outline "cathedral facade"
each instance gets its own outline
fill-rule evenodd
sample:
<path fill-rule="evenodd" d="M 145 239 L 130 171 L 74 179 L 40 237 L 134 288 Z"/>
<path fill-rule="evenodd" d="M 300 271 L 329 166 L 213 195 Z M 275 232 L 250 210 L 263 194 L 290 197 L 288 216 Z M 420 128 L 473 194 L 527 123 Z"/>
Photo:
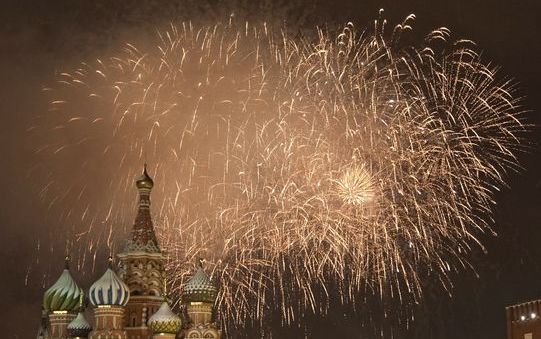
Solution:
<path fill-rule="evenodd" d="M 122 252 L 117 255 L 119 263 L 117 271 L 114 269 L 113 258 L 109 257 L 109 265 L 103 276 L 93 283 L 86 294 L 77 284 L 71 275 L 68 256 L 63 270 L 58 280 L 44 293 L 41 325 L 37 334 L 37 339 L 149 339 L 204 338 L 217 339 L 221 338 L 221 331 L 212 315 L 217 293 L 217 289 L 199 263 L 193 276 L 182 288 L 181 299 L 184 311 L 179 316 L 171 309 L 166 291 L 165 274 L 165 258 L 156 237 L 150 211 L 150 194 L 154 184 L 145 167 L 143 173 L 135 182 L 139 195 L 138 209 L 131 236 Z M 93 314 L 89 322 L 85 316 L 85 306 L 88 300 L 92 306 Z"/>

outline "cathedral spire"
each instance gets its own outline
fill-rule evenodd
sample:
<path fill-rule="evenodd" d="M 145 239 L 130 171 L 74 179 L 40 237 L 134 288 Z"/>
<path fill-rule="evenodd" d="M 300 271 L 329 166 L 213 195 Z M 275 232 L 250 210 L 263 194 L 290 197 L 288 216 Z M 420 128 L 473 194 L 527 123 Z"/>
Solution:
<path fill-rule="evenodd" d="M 128 334 L 128 338 L 151 338 L 152 330 L 148 325 L 148 321 L 153 314 L 157 312 L 164 301 L 162 294 L 162 280 L 165 275 L 164 265 L 165 258 L 159 247 L 154 230 L 150 209 L 150 194 L 154 184 L 145 164 L 142 174 L 134 181 L 139 194 L 139 200 L 137 214 L 130 238 L 125 249 L 117 255 L 120 260 L 118 275 L 128 286 L 130 293 L 130 297 L 125 307 L 126 311 L 125 328 Z M 160 338 L 168 338 L 160 336 Z"/>
<path fill-rule="evenodd" d="M 150 194 L 154 184 L 153 180 L 148 173 L 146 163 L 145 163 L 142 175 L 137 178 L 135 182 L 139 195 L 138 211 L 132 231 L 132 241 L 130 242 L 128 250 L 133 250 L 149 252 L 160 252 L 158 245 L 150 212 Z"/>
<path fill-rule="evenodd" d="M 145 162 L 142 175 L 136 179 L 136 185 L 140 192 L 142 191 L 140 190 L 146 190 L 150 191 L 153 187 L 154 183 L 152 178 L 150 176 L 147 171 L 147 165 Z"/>

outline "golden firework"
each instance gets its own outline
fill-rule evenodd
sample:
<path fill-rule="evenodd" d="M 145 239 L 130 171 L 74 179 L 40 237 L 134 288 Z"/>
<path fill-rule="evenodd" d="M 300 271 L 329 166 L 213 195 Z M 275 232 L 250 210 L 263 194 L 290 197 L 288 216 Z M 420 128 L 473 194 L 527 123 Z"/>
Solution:
<path fill-rule="evenodd" d="M 387 35 L 379 20 L 374 31 L 360 32 L 349 23 L 337 35 L 318 29 L 315 39 L 297 39 L 283 32 L 275 33 L 267 26 L 224 24 L 196 27 L 186 22 L 160 33 L 155 47 L 141 51 L 129 44 L 115 58 L 82 64 L 79 69 L 58 75 L 58 82 L 51 90 L 51 108 L 30 130 L 36 143 L 37 170 L 43 170 L 42 194 L 61 221 L 81 245 L 80 262 L 84 264 L 94 258 L 98 248 L 113 245 L 132 226 L 135 198 L 132 182 L 145 158 L 156 174 L 152 208 L 162 243 L 170 256 L 169 271 L 176 289 L 188 277 L 194 257 L 205 257 L 221 287 L 218 301 L 222 319 L 231 326 L 250 320 L 262 322 L 267 313 L 279 310 L 284 323 L 296 322 L 305 311 L 326 313 L 332 290 L 343 304 L 352 304 L 365 293 L 375 293 L 387 298 L 421 297 L 423 271 L 447 283 L 450 271 L 467 265 L 467 256 L 480 233 L 489 230 L 495 190 L 504 185 L 505 172 L 518 168 L 515 155 L 520 148 L 521 112 L 509 82 L 499 81 L 494 69 L 484 64 L 469 41 L 459 41 L 436 50 L 432 42 L 447 40 L 450 33 L 442 28 L 429 35 L 424 46 L 405 45 L 399 38 L 408 31 L 411 17 Z"/>
<path fill-rule="evenodd" d="M 347 168 L 341 176 L 340 179 L 335 181 L 337 194 L 341 198 L 345 204 L 360 206 L 364 206 L 374 201 L 375 195 L 375 190 L 372 177 L 363 165 L 358 167 Z"/>

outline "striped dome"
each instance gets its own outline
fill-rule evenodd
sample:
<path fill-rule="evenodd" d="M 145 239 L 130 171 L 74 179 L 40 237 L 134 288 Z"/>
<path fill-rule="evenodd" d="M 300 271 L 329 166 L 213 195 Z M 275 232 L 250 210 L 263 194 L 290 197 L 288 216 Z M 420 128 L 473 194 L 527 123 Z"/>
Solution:
<path fill-rule="evenodd" d="M 210 279 L 201 266 L 200 265 L 193 277 L 189 280 L 183 288 L 182 293 L 182 298 L 184 303 L 195 302 L 203 302 L 214 303 L 217 295 L 217 289 L 212 283 Z"/>
<path fill-rule="evenodd" d="M 92 328 L 91 326 L 85 318 L 82 312 L 79 312 L 76 318 L 72 321 L 70 323 L 67 327 L 68 333 L 70 337 L 85 338 L 87 338 L 88 334 L 91 332 Z"/>
<path fill-rule="evenodd" d="M 79 298 L 83 293 L 82 289 L 79 288 L 71 276 L 67 262 L 66 267 L 56 282 L 45 292 L 43 300 L 43 306 L 45 310 L 49 312 L 60 311 L 66 311 L 70 312 L 77 309 L 79 302 Z"/>
<path fill-rule="evenodd" d="M 182 326 L 180 317 L 173 313 L 167 302 L 164 301 L 157 312 L 152 315 L 148 321 L 148 325 L 152 330 L 156 334 L 160 333 L 175 334 L 179 332 Z"/>
<path fill-rule="evenodd" d="M 108 268 L 104 275 L 91 286 L 89 292 L 89 299 L 94 306 L 102 306 L 106 305 L 115 306 L 125 306 L 129 299 L 129 288 L 116 274 L 111 268 Z"/>

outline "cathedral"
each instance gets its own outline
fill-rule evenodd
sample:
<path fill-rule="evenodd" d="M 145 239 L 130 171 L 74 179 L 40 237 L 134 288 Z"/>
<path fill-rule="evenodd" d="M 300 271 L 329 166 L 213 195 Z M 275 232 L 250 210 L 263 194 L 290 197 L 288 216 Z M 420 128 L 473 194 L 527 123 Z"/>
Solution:
<path fill-rule="evenodd" d="M 221 332 L 213 317 L 213 309 L 217 294 L 217 289 L 199 263 L 194 274 L 182 288 L 181 298 L 184 312 L 180 315 L 175 314 L 171 308 L 167 297 L 164 266 L 165 258 L 159 246 L 154 230 L 150 209 L 150 194 L 154 184 L 145 167 L 143 173 L 135 182 L 139 195 L 138 209 L 131 236 L 122 252 L 118 254 L 118 270 L 114 269 L 113 258 L 109 257 L 108 268 L 101 277 L 91 285 L 87 295 L 76 283 L 70 273 L 69 257 L 66 257 L 65 267 L 57 281 L 45 293 L 43 299 L 42 321 L 37 335 L 37 339 L 130 339 L 221 338 Z M 93 321 L 88 321 L 85 317 L 85 306 L 89 303 L 93 306 Z"/>

